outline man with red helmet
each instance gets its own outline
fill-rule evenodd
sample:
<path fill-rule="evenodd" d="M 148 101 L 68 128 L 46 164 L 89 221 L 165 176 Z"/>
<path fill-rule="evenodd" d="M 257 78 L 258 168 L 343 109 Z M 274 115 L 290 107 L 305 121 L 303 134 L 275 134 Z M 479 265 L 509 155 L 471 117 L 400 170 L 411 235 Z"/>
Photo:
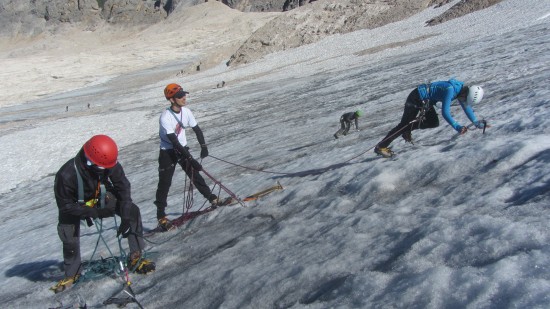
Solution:
<path fill-rule="evenodd" d="M 192 157 L 187 146 L 187 142 L 185 133 L 185 129 L 190 127 L 195 133 L 198 141 L 201 146 L 201 151 L 200 155 L 201 159 L 208 156 L 208 151 L 204 136 L 191 110 L 185 107 L 188 92 L 184 91 L 180 85 L 176 84 L 168 84 L 164 90 L 165 97 L 172 105 L 165 109 L 161 115 L 159 121 L 160 127 L 159 134 L 160 138 L 159 169 L 159 180 L 156 195 L 156 199 L 154 203 L 157 208 L 157 219 L 160 227 L 164 230 L 169 230 L 172 226 L 171 222 L 166 216 L 165 209 L 167 206 L 167 197 L 171 184 L 176 165 L 179 164 L 201 194 L 214 205 L 217 205 L 219 199 L 212 192 L 199 172 L 202 168 L 201 164 Z"/>
<path fill-rule="evenodd" d="M 137 273 L 147 273 L 155 270 L 155 263 L 141 257 L 141 253 L 145 246 L 142 236 L 142 223 L 139 207 L 132 202 L 130 191 L 130 183 L 126 177 L 122 167 L 117 161 L 118 153 L 118 148 L 114 140 L 105 135 L 95 135 L 86 142 L 75 158 L 71 159 L 64 164 L 57 173 L 55 179 L 54 191 L 59 213 L 58 234 L 63 244 L 63 250 L 65 278 L 52 288 L 56 293 L 70 287 L 79 277 L 81 270 L 80 241 L 80 220 L 87 220 L 89 226 L 93 224 L 91 219 L 99 219 L 112 217 L 116 214 L 121 217 L 121 222 L 116 235 L 127 238 L 130 250 L 129 261 L 129 267 Z"/>

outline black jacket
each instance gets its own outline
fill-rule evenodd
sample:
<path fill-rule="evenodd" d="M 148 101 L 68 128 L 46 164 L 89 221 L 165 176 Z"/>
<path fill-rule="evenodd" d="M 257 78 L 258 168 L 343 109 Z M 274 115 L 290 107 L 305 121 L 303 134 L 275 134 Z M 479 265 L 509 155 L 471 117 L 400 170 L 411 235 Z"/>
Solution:
<path fill-rule="evenodd" d="M 84 194 L 84 201 L 92 199 L 96 197 L 96 189 L 100 180 L 105 186 L 106 190 L 114 194 L 117 199 L 117 203 L 120 208 L 120 215 L 123 220 L 130 218 L 130 208 L 132 204 L 130 183 L 126 177 L 121 165 L 118 162 L 113 168 L 109 169 L 107 174 L 103 176 L 99 176 L 86 167 L 83 151 L 82 149 L 75 158 L 71 159 L 64 164 L 57 173 L 55 177 L 54 191 L 57 205 L 59 210 L 59 224 L 74 224 L 87 217 L 96 218 L 98 217 L 97 209 L 83 205 L 78 204 L 78 183 L 75 168 L 78 168 L 80 174 L 83 180 Z"/>
<path fill-rule="evenodd" d="M 358 129 L 358 118 L 355 112 L 350 112 L 343 114 L 341 117 L 341 121 L 343 121 L 347 124 L 350 125 L 354 120 L 355 128 Z"/>

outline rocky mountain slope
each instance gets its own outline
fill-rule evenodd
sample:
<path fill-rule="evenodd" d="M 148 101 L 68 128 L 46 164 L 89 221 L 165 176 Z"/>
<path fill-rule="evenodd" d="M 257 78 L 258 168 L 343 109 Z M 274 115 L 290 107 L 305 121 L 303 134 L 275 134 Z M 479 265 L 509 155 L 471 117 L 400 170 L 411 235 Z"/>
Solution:
<path fill-rule="evenodd" d="M 306 44 L 312 43 L 330 35 L 346 33 L 362 29 L 371 29 L 406 18 L 422 10 L 435 6 L 439 6 L 450 2 L 450 0 L 411 0 L 407 1 L 389 0 L 373 0 L 369 1 L 361 0 L 328 0 L 324 1 L 317 1 L 307 6 L 301 7 L 273 19 L 251 36 L 231 57 L 228 64 L 241 64 L 251 62 L 269 53 L 294 48 Z M 436 19 L 430 21 L 427 25 L 432 25 L 476 11 L 497 3 L 502 0 L 462 0 Z"/>
<path fill-rule="evenodd" d="M 0 4 L 0 65 L 5 69 L 0 74 L 4 81 L 0 88 L 0 105 L 17 104 L 56 92 L 75 89 L 90 83 L 97 83 L 99 78 L 177 63 L 165 73 L 175 77 L 207 69 L 224 63 L 232 67 L 251 62 L 273 52 L 285 50 L 318 41 L 328 36 L 368 28 L 375 28 L 410 16 L 422 10 L 452 2 L 453 6 L 440 16 L 427 22 L 426 26 L 442 22 L 496 4 L 502 0 L 361 0 L 225 0 L 221 1 L 187 0 L 33 0 L 3 0 Z M 267 12 L 290 10 L 285 12 Z M 18 87 L 24 83 L 27 87 Z"/>
<path fill-rule="evenodd" d="M 173 12 L 203 3 L 209 0 L 41 0 L 33 1 L 5 0 L 0 3 L 0 36 L 14 37 L 19 36 L 25 37 L 38 35 L 45 31 L 53 31 L 61 25 L 78 23 L 84 29 L 93 30 L 102 22 L 125 26 L 146 26 L 163 21 Z M 450 0 L 409 0 L 405 1 L 393 0 L 216 0 L 234 9 L 244 12 L 282 12 L 300 8 L 305 9 L 281 17 L 266 27 L 284 30 L 293 29 L 292 36 L 302 36 L 302 39 L 292 38 L 286 48 L 293 48 L 296 44 L 312 42 L 314 37 L 347 32 L 359 29 L 376 27 L 411 15 L 421 9 L 450 2 Z M 502 0 L 462 0 L 451 10 L 432 22 L 437 23 L 498 3 Z M 276 43 L 277 39 L 269 38 L 263 43 Z M 256 41 L 265 32 L 260 32 L 252 41 Z M 324 26 L 314 26 L 323 20 Z"/>
<path fill-rule="evenodd" d="M 78 23 L 83 29 L 94 30 L 103 22 L 123 26 L 139 26 L 143 27 L 160 22 L 177 10 L 183 10 L 189 7 L 208 2 L 208 0 L 37 0 L 33 1 L 11 0 L 3 0 L 0 4 L 0 36 L 13 37 L 31 37 L 36 36 L 46 31 L 54 31 L 59 26 Z M 304 5 L 312 0 L 216 0 L 242 12 L 283 12 Z"/>

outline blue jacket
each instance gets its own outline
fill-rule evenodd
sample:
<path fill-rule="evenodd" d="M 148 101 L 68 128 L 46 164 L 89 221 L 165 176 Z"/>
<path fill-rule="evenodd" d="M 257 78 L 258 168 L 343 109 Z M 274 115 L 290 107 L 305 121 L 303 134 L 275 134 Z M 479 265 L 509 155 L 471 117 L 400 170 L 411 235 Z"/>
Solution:
<path fill-rule="evenodd" d="M 418 90 L 421 100 L 428 100 L 430 105 L 433 106 L 438 102 L 442 102 L 442 114 L 444 118 L 456 131 L 461 132 L 462 127 L 451 115 L 450 110 L 451 104 L 454 99 L 456 99 L 464 84 L 463 82 L 453 79 L 446 81 L 439 81 L 429 84 L 425 84 L 418 86 Z M 478 123 L 477 119 L 471 106 L 466 103 L 459 100 L 460 105 L 471 122 L 477 125 Z"/>

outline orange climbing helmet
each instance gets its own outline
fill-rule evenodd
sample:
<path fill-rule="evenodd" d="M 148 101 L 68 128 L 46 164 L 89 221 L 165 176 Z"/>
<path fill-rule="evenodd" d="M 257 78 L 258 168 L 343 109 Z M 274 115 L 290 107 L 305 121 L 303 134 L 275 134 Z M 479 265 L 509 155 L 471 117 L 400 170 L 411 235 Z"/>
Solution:
<path fill-rule="evenodd" d="M 184 96 L 190 92 L 188 92 L 183 90 L 183 89 L 179 84 L 171 83 L 165 87 L 164 92 L 166 99 L 169 100 L 177 96 L 175 95 L 181 92 L 182 93 L 180 98 Z"/>
<path fill-rule="evenodd" d="M 107 168 L 105 169 L 113 168 L 117 164 L 118 150 L 117 145 L 113 139 L 106 135 L 95 135 L 86 142 L 83 147 L 84 153 L 87 159 L 92 163 L 102 168 Z"/>
<path fill-rule="evenodd" d="M 166 99 L 168 100 L 174 96 L 179 90 L 182 90 L 182 88 L 180 85 L 173 83 L 171 83 L 165 87 L 164 92 Z"/>

